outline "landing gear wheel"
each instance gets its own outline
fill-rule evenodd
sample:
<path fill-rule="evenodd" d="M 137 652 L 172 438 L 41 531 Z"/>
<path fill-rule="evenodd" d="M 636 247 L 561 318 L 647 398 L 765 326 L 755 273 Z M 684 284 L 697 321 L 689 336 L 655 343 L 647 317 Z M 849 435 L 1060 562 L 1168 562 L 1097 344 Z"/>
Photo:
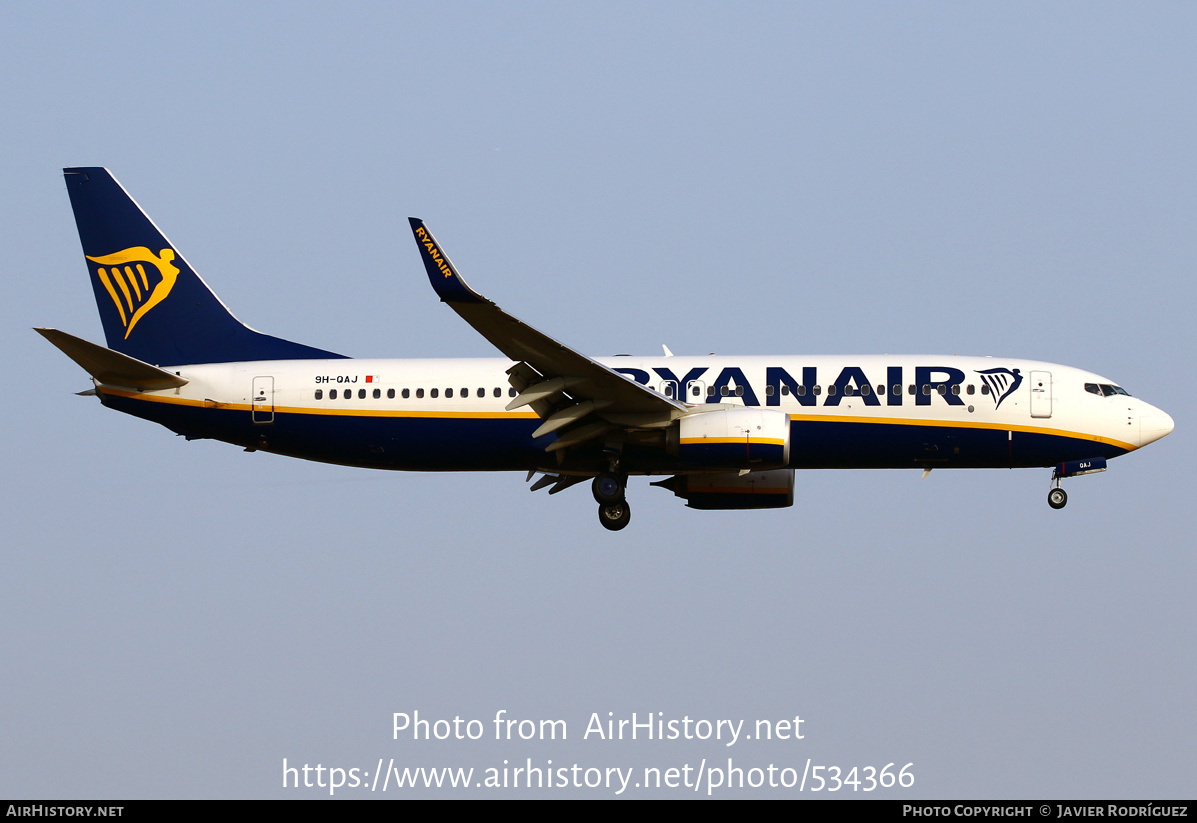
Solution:
<path fill-rule="evenodd" d="M 1067 502 L 1067 493 L 1061 488 L 1054 488 L 1049 491 L 1048 500 L 1049 506 L 1054 509 L 1060 509 L 1064 508 Z"/>
<path fill-rule="evenodd" d="M 624 500 L 624 480 L 620 475 L 608 472 L 595 477 L 592 483 L 592 490 L 595 501 L 602 506 L 607 506 L 619 503 Z"/>
<path fill-rule="evenodd" d="M 617 531 L 626 527 L 630 519 L 630 507 L 626 501 L 621 501 L 617 503 L 599 506 L 599 520 L 603 527 L 612 531 Z"/>

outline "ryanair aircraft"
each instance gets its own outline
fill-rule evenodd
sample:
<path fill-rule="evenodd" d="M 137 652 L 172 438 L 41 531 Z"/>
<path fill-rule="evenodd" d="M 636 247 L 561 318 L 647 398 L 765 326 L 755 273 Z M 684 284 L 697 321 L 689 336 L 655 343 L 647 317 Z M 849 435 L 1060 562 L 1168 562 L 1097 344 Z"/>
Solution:
<path fill-rule="evenodd" d="M 53 329 L 36 330 L 92 375 L 95 396 L 106 406 L 162 424 L 188 439 L 211 438 L 258 450 L 317 461 L 381 469 L 428 471 L 526 471 L 533 491 L 548 487 L 551 495 L 589 479 L 603 527 L 622 530 L 631 517 L 625 491 L 629 475 L 661 476 L 655 483 L 699 509 L 788 508 L 794 501 L 794 469 L 833 468 L 1053 468 L 1048 504 L 1059 510 L 1067 501 L 1060 479 L 1105 470 L 1107 461 L 1164 437 L 1174 429 L 1170 415 L 1132 396 L 1112 380 L 1074 368 L 1042 362 L 955 356 L 891 356 L 677 357 L 589 359 L 521 322 L 469 288 L 421 220 L 409 219 L 418 250 L 436 294 L 500 351 L 501 359 L 358 360 L 253 331 L 232 315 L 106 169 L 68 167 L 65 177 L 108 346 L 101 346 Z"/>

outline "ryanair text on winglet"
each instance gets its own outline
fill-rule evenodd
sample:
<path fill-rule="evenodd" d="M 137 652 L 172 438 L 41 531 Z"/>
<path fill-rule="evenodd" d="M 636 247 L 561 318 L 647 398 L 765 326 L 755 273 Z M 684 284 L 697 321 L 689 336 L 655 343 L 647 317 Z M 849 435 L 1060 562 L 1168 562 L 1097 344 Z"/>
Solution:
<path fill-rule="evenodd" d="M 420 242 L 424 247 L 431 258 L 443 274 L 446 279 L 453 275 L 453 271 L 434 244 L 423 227 L 420 227 L 415 230 L 416 235 L 420 238 Z"/>

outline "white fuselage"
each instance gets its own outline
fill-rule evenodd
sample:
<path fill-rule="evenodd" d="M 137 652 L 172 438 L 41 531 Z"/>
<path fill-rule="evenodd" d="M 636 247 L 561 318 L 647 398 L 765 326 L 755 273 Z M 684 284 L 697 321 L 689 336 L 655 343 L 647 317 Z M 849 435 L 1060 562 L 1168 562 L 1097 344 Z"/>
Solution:
<path fill-rule="evenodd" d="M 755 406 L 787 413 L 796 439 L 790 465 L 801 467 L 885 467 L 1049 465 L 1085 456 L 1117 456 L 1145 445 L 1172 431 L 1172 420 L 1165 412 L 1124 393 L 1110 393 L 1113 381 L 1079 369 L 1036 361 L 950 356 L 863 356 L 613 357 L 598 362 L 666 396 L 684 401 L 694 413 L 732 406 Z M 138 414 L 203 436 L 243 443 L 257 440 L 263 448 L 337 463 L 426 470 L 438 468 L 426 443 L 410 442 L 425 436 L 441 439 L 440 448 L 453 453 L 454 428 L 460 429 L 474 456 L 464 462 L 475 468 L 537 468 L 552 463 L 530 436 L 539 417 L 527 407 L 507 411 L 512 394 L 506 374 L 512 361 L 492 359 L 365 359 L 261 361 L 169 367 L 190 382 L 177 389 L 141 393 L 100 386 L 102 395 L 144 402 Z M 638 470 L 653 473 L 676 470 L 665 459 L 660 467 L 638 464 Z M 310 453 L 299 440 L 327 436 L 328 444 L 312 443 Z M 191 410 L 175 426 L 168 410 Z M 210 428 L 199 422 L 205 413 L 215 413 Z M 461 468 L 460 453 L 443 468 Z"/>

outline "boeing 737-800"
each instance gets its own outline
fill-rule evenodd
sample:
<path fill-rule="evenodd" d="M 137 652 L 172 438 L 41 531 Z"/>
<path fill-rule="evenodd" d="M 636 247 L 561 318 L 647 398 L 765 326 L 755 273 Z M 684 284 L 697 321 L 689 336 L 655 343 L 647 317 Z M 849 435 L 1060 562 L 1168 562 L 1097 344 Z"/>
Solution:
<path fill-rule="evenodd" d="M 1105 470 L 1107 461 L 1166 436 L 1174 426 L 1168 414 L 1132 396 L 1112 380 L 1071 367 L 1036 361 L 950 356 L 681 356 L 588 358 L 521 322 L 470 288 L 420 219 L 409 219 L 418 250 L 436 294 L 503 354 L 493 359 L 355 359 L 255 332 L 232 315 L 105 168 L 70 168 L 63 170 L 108 347 L 52 329 L 37 330 L 92 375 L 95 396 L 106 406 L 156 422 L 190 439 L 209 438 L 282 455 L 367 468 L 422 471 L 525 471 L 534 491 L 548 486 L 550 495 L 590 479 L 602 526 L 615 531 L 627 525 L 631 511 L 624 494 L 629 475 L 650 475 L 694 509 L 784 508 L 793 504 L 796 468 L 1053 468 L 1048 504 L 1061 509 L 1067 501 L 1061 478 Z"/>

